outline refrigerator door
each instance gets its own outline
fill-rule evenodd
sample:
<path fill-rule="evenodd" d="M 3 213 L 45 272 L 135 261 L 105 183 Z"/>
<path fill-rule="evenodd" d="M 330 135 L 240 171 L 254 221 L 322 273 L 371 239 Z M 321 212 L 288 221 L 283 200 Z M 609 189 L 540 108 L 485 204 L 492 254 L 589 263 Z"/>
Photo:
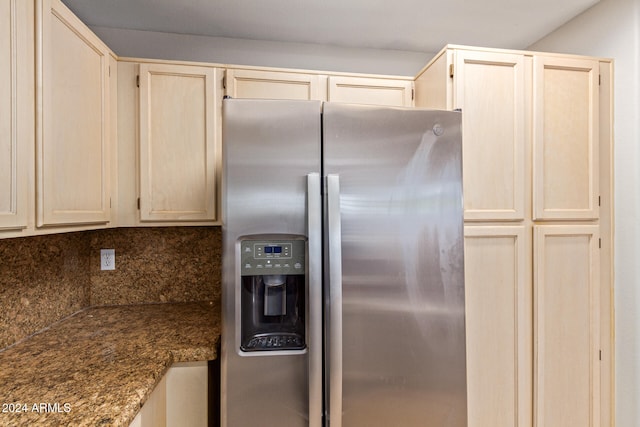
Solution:
<path fill-rule="evenodd" d="M 327 395 L 329 425 L 333 427 L 386 426 L 421 427 L 462 427 L 467 425 L 464 304 L 463 241 L 460 112 L 394 109 L 340 104 L 325 104 L 323 111 L 323 165 L 327 190 L 327 250 L 338 244 L 341 252 L 339 261 L 327 253 L 327 278 L 336 277 L 335 267 L 340 269 L 340 277 L 325 285 L 327 312 Z M 337 290 L 336 280 L 342 283 Z"/>
<path fill-rule="evenodd" d="M 320 258 L 320 187 L 321 103 L 307 101 L 225 100 L 223 104 L 223 130 L 225 165 L 223 201 L 224 210 L 223 243 L 222 313 L 223 321 L 221 361 L 221 419 L 223 427 L 243 427 L 256 425 L 270 427 L 320 426 L 322 401 L 321 364 L 321 324 L 315 322 L 311 328 L 308 315 L 320 313 L 321 298 L 314 298 L 315 307 L 309 297 L 318 292 L 321 283 L 317 283 L 311 291 L 308 285 L 318 281 L 320 267 L 310 267 L 310 256 Z M 240 328 L 244 321 L 258 322 L 258 326 L 274 329 L 282 319 L 298 319 L 301 312 L 305 312 L 306 347 L 292 351 L 270 349 L 250 352 L 241 350 Z M 306 261 L 296 259 L 295 263 L 306 264 L 303 272 L 306 282 L 306 307 L 298 305 L 293 313 L 288 300 L 289 284 L 282 275 L 259 275 L 257 259 L 265 269 L 272 258 L 275 267 L 276 254 L 282 257 L 299 247 L 306 248 Z M 265 286 L 264 304 L 251 312 L 251 318 L 244 317 L 243 306 L 252 304 L 243 281 L 273 286 L 269 296 Z M 282 344 L 278 336 L 267 338 L 257 336 L 256 341 L 266 346 Z M 307 221 L 308 205 L 318 212 Z M 255 279 L 240 275 L 256 269 Z M 309 408 L 317 414 L 309 421 Z M 314 226 L 314 231 L 308 235 L 308 225 Z M 313 198 L 306 195 L 309 190 L 314 193 Z M 315 370 L 309 379 L 309 367 Z M 249 251 L 257 247 L 255 255 Z"/>

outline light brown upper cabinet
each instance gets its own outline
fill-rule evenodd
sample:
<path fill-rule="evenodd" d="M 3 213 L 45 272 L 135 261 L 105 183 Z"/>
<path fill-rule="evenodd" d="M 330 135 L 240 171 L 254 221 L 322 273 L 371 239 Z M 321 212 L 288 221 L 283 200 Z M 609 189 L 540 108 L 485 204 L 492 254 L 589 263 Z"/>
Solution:
<path fill-rule="evenodd" d="M 469 51 L 458 51 L 455 56 L 454 81 L 454 109 L 462 109 L 464 140 L 463 145 L 465 220 L 520 220 L 524 218 L 525 196 L 524 186 L 526 170 L 525 155 L 526 139 L 525 68 L 523 55 L 500 53 L 481 53 Z"/>
<path fill-rule="evenodd" d="M 110 51 L 85 25 L 58 0 L 44 0 L 38 3 L 37 16 L 40 30 L 37 35 L 36 75 L 38 91 L 37 96 L 36 160 L 37 226 L 107 223 L 111 219 L 110 198 L 110 142 L 109 138 L 110 120 L 109 93 L 110 77 L 109 73 Z"/>
<path fill-rule="evenodd" d="M 0 230 L 18 230 L 28 227 L 28 210 L 33 207 L 29 201 L 29 196 L 32 191 L 29 187 L 30 176 L 33 172 L 32 166 L 34 137 L 34 101 L 33 66 L 34 44 L 33 3 L 21 0 L 0 0 L 0 154 L 0 218 Z"/>
<path fill-rule="evenodd" d="M 534 60 L 534 98 L 533 131 L 534 135 L 533 178 L 533 215 L 535 220 L 575 220 L 598 219 L 599 212 L 599 62 L 594 60 L 535 55 Z"/>
<path fill-rule="evenodd" d="M 276 99 L 307 100 L 323 100 L 319 75 L 312 74 L 242 69 L 227 69 L 225 79 L 225 95 L 235 98 Z"/>
<path fill-rule="evenodd" d="M 525 58 L 523 54 L 488 51 L 457 50 L 446 51 L 416 79 L 417 107 L 463 110 L 463 142 L 464 216 L 466 221 L 511 221 L 524 219 L 527 193 L 525 183 L 527 172 L 527 115 L 530 96 L 526 88 L 530 86 L 530 73 L 526 73 Z"/>
<path fill-rule="evenodd" d="M 379 78 L 348 75 L 327 75 L 311 73 L 253 69 L 237 69 L 231 68 L 226 70 L 225 81 L 225 94 L 233 98 L 276 99 L 297 100 L 314 100 L 387 106 L 408 107 L 413 106 L 413 82 L 409 79 Z"/>
<path fill-rule="evenodd" d="M 154 63 L 140 65 L 139 75 L 140 155 L 139 177 L 140 183 L 140 221 L 214 221 L 218 219 L 218 171 L 220 159 L 220 145 L 218 141 L 218 94 L 216 82 L 219 69 L 207 67 Z"/>
<path fill-rule="evenodd" d="M 329 76 L 328 81 L 328 91 L 327 100 L 331 102 L 338 102 L 384 106 L 403 107 L 409 107 L 413 106 L 413 82 L 409 80 L 378 78 L 355 77 L 347 76 Z"/>

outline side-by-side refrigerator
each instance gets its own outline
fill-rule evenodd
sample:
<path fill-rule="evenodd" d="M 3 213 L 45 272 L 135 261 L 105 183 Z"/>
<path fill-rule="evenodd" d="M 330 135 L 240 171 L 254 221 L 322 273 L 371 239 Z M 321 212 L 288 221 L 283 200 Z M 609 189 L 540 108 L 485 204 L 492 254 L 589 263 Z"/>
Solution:
<path fill-rule="evenodd" d="M 377 427 L 467 427 L 461 154 L 461 113 L 302 101 L 227 99 L 223 102 L 224 186 L 223 267 L 223 322 L 221 364 L 221 423 L 223 427 Z"/>

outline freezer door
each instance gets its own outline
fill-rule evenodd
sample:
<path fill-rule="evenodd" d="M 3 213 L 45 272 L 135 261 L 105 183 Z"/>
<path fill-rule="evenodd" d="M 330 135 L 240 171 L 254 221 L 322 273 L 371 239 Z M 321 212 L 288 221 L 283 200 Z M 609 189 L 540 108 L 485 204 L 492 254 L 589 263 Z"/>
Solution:
<path fill-rule="evenodd" d="M 278 427 L 287 426 L 296 427 L 319 426 L 321 421 L 322 390 L 321 377 L 321 324 L 309 321 L 309 313 L 318 317 L 322 300 L 316 296 L 311 302 L 309 298 L 319 291 L 319 267 L 310 267 L 311 257 L 320 258 L 317 229 L 321 227 L 320 177 L 321 103 L 311 101 L 225 100 L 223 106 L 223 148 L 225 157 L 223 202 L 224 208 L 223 243 L 222 312 L 223 322 L 221 360 L 221 423 L 223 427 Z M 256 268 L 252 274 L 260 275 L 258 268 L 278 267 L 275 257 L 272 265 L 266 249 L 259 253 L 255 262 L 248 258 L 240 266 L 241 254 L 254 247 L 267 248 L 270 241 L 283 242 L 283 248 L 290 241 L 293 248 L 299 243 L 309 251 L 306 261 L 282 259 L 282 269 L 288 261 L 305 266 L 307 302 L 305 313 L 306 342 L 293 350 L 241 351 L 242 292 L 247 307 L 254 307 L 241 286 L 243 273 Z M 268 324 L 275 327 L 284 318 L 297 320 L 302 314 L 290 312 L 290 304 L 284 317 L 284 300 L 269 296 L 270 304 L 254 312 L 262 327 Z M 309 205 L 317 214 L 307 220 Z M 264 276 L 259 278 L 264 284 L 275 277 Z M 310 368 L 316 371 L 309 377 Z M 316 415 L 309 416 L 309 409 Z M 309 226 L 315 229 L 309 234 Z"/>
<path fill-rule="evenodd" d="M 462 427 L 467 425 L 464 308 L 463 241 L 460 113 L 435 111 L 395 109 L 334 104 L 323 104 L 323 165 L 326 182 L 326 273 L 325 294 L 327 331 L 326 354 L 328 418 L 330 427 L 389 427 Z M 339 256 L 329 252 L 338 245 Z"/>

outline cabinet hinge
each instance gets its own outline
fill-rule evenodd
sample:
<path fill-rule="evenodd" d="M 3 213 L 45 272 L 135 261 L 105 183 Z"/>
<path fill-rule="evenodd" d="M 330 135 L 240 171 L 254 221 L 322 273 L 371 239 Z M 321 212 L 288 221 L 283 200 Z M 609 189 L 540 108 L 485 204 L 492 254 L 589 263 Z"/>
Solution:
<path fill-rule="evenodd" d="M 414 99 L 415 95 L 415 89 L 412 88 L 411 93 L 411 100 L 414 100 L 415 98 Z"/>
<path fill-rule="evenodd" d="M 223 89 L 227 90 L 226 89 L 226 76 L 227 75 L 223 76 L 222 83 Z"/>
<path fill-rule="evenodd" d="M 110 78 L 111 74 L 111 68 L 112 67 L 108 66 L 108 75 Z"/>
<path fill-rule="evenodd" d="M 599 196 L 598 199 L 598 206 L 601 206 L 601 196 Z"/>
<path fill-rule="evenodd" d="M 140 208 L 141 202 L 139 196 L 137 199 L 137 209 L 140 210 Z"/>
<path fill-rule="evenodd" d="M 599 350 L 599 359 L 601 362 L 602 358 L 602 350 Z"/>
<path fill-rule="evenodd" d="M 140 85 L 140 77 L 138 74 L 136 77 L 136 85 L 139 89 Z"/>
<path fill-rule="evenodd" d="M 602 245 L 602 243 L 601 238 L 597 239 L 599 240 L 598 245 L 599 243 L 599 249 L 601 249 Z"/>
<path fill-rule="evenodd" d="M 450 78 L 453 78 L 454 76 L 454 64 L 450 64 L 449 67 L 449 74 Z"/>
<path fill-rule="evenodd" d="M 601 83 L 601 75 L 597 76 L 599 77 L 598 81 L 599 80 L 598 84 L 600 87 Z"/>
<path fill-rule="evenodd" d="M 109 207 L 112 208 L 112 200 L 110 197 L 109 202 Z"/>

